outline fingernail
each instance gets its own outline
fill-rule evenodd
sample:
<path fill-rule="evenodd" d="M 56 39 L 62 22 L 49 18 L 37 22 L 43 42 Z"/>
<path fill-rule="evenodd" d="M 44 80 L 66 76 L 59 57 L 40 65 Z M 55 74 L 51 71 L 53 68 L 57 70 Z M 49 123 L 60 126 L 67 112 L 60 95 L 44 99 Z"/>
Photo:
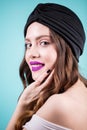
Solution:
<path fill-rule="evenodd" d="M 47 73 L 50 73 L 51 70 L 49 70 L 51 69 L 47 70 Z"/>

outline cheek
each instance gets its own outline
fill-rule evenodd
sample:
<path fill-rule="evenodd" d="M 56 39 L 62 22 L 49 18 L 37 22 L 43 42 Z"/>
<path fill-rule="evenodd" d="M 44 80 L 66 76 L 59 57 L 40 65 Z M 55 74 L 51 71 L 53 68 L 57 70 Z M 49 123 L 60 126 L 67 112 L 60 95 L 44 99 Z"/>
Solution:
<path fill-rule="evenodd" d="M 57 60 L 57 52 L 54 50 L 50 50 L 48 54 L 48 51 L 47 54 L 45 53 L 46 54 L 45 58 L 45 62 L 49 67 L 53 67 L 55 64 Z"/>

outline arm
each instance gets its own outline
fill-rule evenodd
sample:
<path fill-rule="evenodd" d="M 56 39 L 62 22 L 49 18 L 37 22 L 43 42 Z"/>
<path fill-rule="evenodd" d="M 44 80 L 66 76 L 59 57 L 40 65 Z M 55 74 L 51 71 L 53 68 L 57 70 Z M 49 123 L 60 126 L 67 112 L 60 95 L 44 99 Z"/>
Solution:
<path fill-rule="evenodd" d="M 6 129 L 7 130 L 15 130 L 15 124 L 20 116 L 21 116 L 22 110 L 21 111 L 21 106 L 17 105 L 17 106 L 14 113 L 13 114 L 13 115 Z"/>
<path fill-rule="evenodd" d="M 25 106 L 29 105 L 30 102 L 35 100 L 38 96 L 41 90 L 46 86 L 47 86 L 52 79 L 54 71 L 53 70 L 50 74 L 45 72 L 34 82 L 25 89 L 20 98 L 15 111 L 8 125 L 6 130 L 15 130 L 15 125 L 17 121 L 21 115 L 21 113 L 23 113 L 25 109 Z M 47 77 L 47 76 L 49 77 L 45 80 L 45 82 L 42 81 Z"/>

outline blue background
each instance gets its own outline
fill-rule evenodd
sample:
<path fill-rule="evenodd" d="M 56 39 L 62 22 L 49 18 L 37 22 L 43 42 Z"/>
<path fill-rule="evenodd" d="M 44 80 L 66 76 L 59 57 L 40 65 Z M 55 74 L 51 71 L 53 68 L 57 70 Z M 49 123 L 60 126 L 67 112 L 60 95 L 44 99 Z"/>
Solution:
<path fill-rule="evenodd" d="M 0 0 L 0 130 L 5 130 L 6 127 L 15 109 L 17 102 L 18 97 L 20 94 L 23 88 L 19 75 L 19 66 L 23 56 L 24 50 L 24 46 L 23 29 L 26 21 L 29 14 L 33 9 L 39 2 L 53 2 L 65 5 L 75 11 L 80 18 L 82 22 L 85 29 L 86 35 L 87 37 L 87 0 L 30 0 Z M 81 56 L 79 64 L 79 69 L 83 75 L 87 78 L 87 40 L 86 42 L 83 55 Z"/>

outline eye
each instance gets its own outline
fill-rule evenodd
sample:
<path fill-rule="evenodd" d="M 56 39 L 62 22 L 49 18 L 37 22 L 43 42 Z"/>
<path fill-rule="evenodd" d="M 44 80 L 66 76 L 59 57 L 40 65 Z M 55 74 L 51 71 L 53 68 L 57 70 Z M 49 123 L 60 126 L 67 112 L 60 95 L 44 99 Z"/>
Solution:
<path fill-rule="evenodd" d="M 25 49 L 30 49 L 32 45 L 31 43 L 25 43 Z"/>
<path fill-rule="evenodd" d="M 50 43 L 46 41 L 42 41 L 40 44 L 40 45 L 45 46 L 46 46 Z"/>

